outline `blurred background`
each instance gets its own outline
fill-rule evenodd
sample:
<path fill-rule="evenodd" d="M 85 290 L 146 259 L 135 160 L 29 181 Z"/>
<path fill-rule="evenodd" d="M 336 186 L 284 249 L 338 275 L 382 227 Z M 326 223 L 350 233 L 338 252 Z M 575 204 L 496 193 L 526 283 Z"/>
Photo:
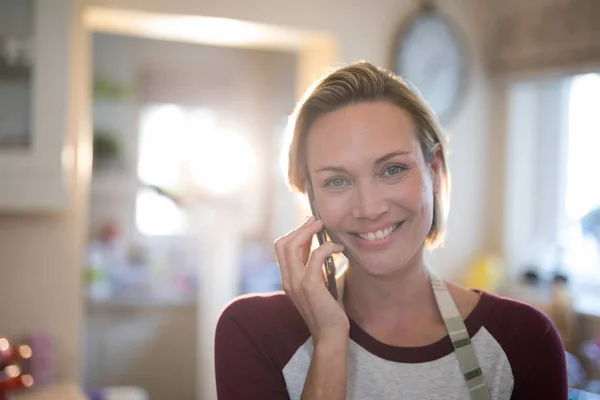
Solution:
<path fill-rule="evenodd" d="M 21 399 L 35 393 L 47 399 L 115 399 L 214 399 L 212 344 L 216 319 L 226 303 L 238 295 L 280 290 L 279 272 L 273 256 L 272 241 L 296 226 L 308 214 L 301 200 L 289 192 L 284 177 L 287 118 L 308 84 L 330 67 L 363 59 L 399 73 L 432 105 L 448 135 L 452 194 L 446 245 L 428 254 L 428 262 L 447 279 L 533 304 L 547 313 L 558 327 L 568 352 L 570 385 L 579 396 L 600 392 L 600 115 L 600 2 L 593 0 L 399 0 L 294 1 L 188 0 L 0 0 L 0 337 L 0 368 L 15 358 L 18 343 L 31 350 L 18 374 L 14 368 L 0 374 L 0 399 L 4 383 L 23 376 L 33 377 L 33 387 L 16 392 Z"/>

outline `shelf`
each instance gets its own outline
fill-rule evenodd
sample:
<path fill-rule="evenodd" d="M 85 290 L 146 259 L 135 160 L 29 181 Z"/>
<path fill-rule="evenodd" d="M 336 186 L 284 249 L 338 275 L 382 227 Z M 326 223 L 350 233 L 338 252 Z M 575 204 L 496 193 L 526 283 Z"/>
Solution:
<path fill-rule="evenodd" d="M 120 198 L 124 196 L 128 197 L 135 196 L 140 185 L 138 180 L 134 177 L 123 173 L 105 171 L 107 172 L 98 172 L 93 174 L 91 184 L 92 192 L 92 196 L 104 198 L 107 197 L 116 198 Z"/>
<path fill-rule="evenodd" d="M 29 133 L 13 134 L 6 134 L 0 133 L 0 153 L 8 151 L 12 152 L 16 150 L 25 150 L 29 149 L 32 143 L 32 138 Z"/>
<path fill-rule="evenodd" d="M 142 297 L 136 298 L 117 298 L 101 300 L 88 298 L 87 299 L 88 310 L 93 311 L 128 308 L 148 308 L 171 307 L 197 307 L 197 300 L 194 298 L 186 297 L 166 298 L 162 298 L 155 296 L 150 296 Z"/>
<path fill-rule="evenodd" d="M 32 74 L 32 68 L 29 66 L 15 65 L 11 65 L 7 64 L 4 60 L 0 60 L 0 80 L 22 81 L 26 81 L 30 79 Z"/>

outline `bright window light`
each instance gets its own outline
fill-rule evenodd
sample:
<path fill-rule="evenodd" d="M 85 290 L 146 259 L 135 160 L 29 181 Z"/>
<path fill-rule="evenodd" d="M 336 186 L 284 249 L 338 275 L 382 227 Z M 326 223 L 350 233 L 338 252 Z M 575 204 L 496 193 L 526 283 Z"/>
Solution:
<path fill-rule="evenodd" d="M 254 168 L 256 162 L 254 153 L 245 138 L 234 132 L 220 129 L 208 134 L 194 135 L 190 138 L 192 143 L 188 149 L 188 156 L 190 172 L 194 180 L 203 187 L 217 194 L 228 194 L 242 186 L 248 179 Z"/>
<path fill-rule="evenodd" d="M 209 110 L 200 110 L 184 111 L 181 107 L 174 105 L 154 105 L 148 107 L 142 112 L 138 170 L 138 175 L 141 181 L 147 184 L 154 185 L 164 188 L 175 188 L 179 185 L 182 169 L 186 160 L 186 156 L 194 146 L 194 135 L 202 133 L 215 132 L 215 118 Z"/>
<path fill-rule="evenodd" d="M 579 223 L 579 219 L 596 207 L 600 206 L 600 188 L 598 174 L 600 170 L 600 158 L 596 152 L 600 145 L 600 74 L 587 74 L 574 77 L 572 81 L 569 94 L 568 115 L 568 141 L 566 195 L 565 211 L 568 221 L 567 226 L 561 234 L 560 240 L 565 248 L 562 261 L 569 266 L 579 282 L 587 284 L 600 282 L 600 272 L 598 265 L 600 254 L 597 244 L 591 236 L 583 234 Z"/>
<path fill-rule="evenodd" d="M 600 74 L 586 74 L 574 78 L 570 89 L 569 104 L 567 178 L 566 208 L 567 218 L 577 220 L 595 207 L 600 206 L 600 180 L 598 176 L 600 169 L 600 158 L 597 153 L 600 146 Z"/>
<path fill-rule="evenodd" d="M 215 113 L 210 110 L 198 108 L 184 108 L 176 105 L 160 104 L 146 107 L 142 112 L 140 126 L 138 177 L 143 184 L 155 186 L 168 191 L 184 193 L 195 188 L 183 187 L 190 184 L 188 178 L 192 178 L 193 183 L 217 195 L 227 195 L 240 188 L 247 182 L 254 170 L 256 162 L 255 153 L 246 139 L 238 133 L 224 129 L 218 125 Z M 147 235 L 170 235 L 183 233 L 185 219 L 184 210 L 179 209 L 171 200 L 153 191 L 141 191 L 137 199 L 136 220 L 139 231 Z"/>
<path fill-rule="evenodd" d="M 141 189 L 138 193 L 136 203 L 136 224 L 141 234 L 149 236 L 162 236 L 179 235 L 185 233 L 186 227 L 184 215 L 178 207 L 172 200 L 149 189 Z"/>

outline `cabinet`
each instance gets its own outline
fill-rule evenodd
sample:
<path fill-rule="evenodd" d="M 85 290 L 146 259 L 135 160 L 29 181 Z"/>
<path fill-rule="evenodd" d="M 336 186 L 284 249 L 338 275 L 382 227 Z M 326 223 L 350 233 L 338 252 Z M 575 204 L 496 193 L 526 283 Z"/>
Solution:
<path fill-rule="evenodd" d="M 84 372 L 83 385 L 87 388 L 93 388 L 124 385 L 140 387 L 147 391 L 150 399 L 185 400 L 199 398 L 196 393 L 197 369 L 197 309 L 195 304 L 179 303 L 124 303 L 110 302 L 104 303 L 88 303 L 87 309 L 88 313 L 84 328 L 86 332 L 84 343 Z"/>
<path fill-rule="evenodd" d="M 0 93 L 0 106 L 6 115 L 0 123 L 4 128 L 3 137 L 13 136 L 17 139 L 0 142 L 0 213 L 11 212 L 55 212 L 65 210 L 68 205 L 66 165 L 68 158 L 65 149 L 70 117 L 69 98 L 69 71 L 71 12 L 71 2 L 67 0 L 18 0 L 0 0 L 0 38 L 3 44 L 3 52 L 0 64 Z M 9 54 L 14 53 L 14 42 L 6 44 L 11 34 L 31 49 L 29 62 L 14 63 Z M 11 27 L 28 26 L 27 32 L 9 32 Z M 17 122 L 11 124 L 7 122 L 11 117 Z M 13 118 L 15 113 L 22 114 L 21 118 Z"/>

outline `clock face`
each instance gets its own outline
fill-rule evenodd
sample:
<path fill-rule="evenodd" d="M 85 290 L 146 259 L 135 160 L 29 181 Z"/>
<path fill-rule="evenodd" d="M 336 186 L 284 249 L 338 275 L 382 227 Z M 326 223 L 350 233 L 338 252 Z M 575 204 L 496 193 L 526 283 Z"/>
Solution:
<path fill-rule="evenodd" d="M 395 72 L 412 86 L 417 89 L 436 114 L 442 123 L 448 122 L 456 108 L 461 96 L 466 77 L 465 58 L 462 53 L 459 40 L 454 31 L 442 17 L 435 13 L 421 13 L 412 23 L 397 44 L 395 56 Z"/>

